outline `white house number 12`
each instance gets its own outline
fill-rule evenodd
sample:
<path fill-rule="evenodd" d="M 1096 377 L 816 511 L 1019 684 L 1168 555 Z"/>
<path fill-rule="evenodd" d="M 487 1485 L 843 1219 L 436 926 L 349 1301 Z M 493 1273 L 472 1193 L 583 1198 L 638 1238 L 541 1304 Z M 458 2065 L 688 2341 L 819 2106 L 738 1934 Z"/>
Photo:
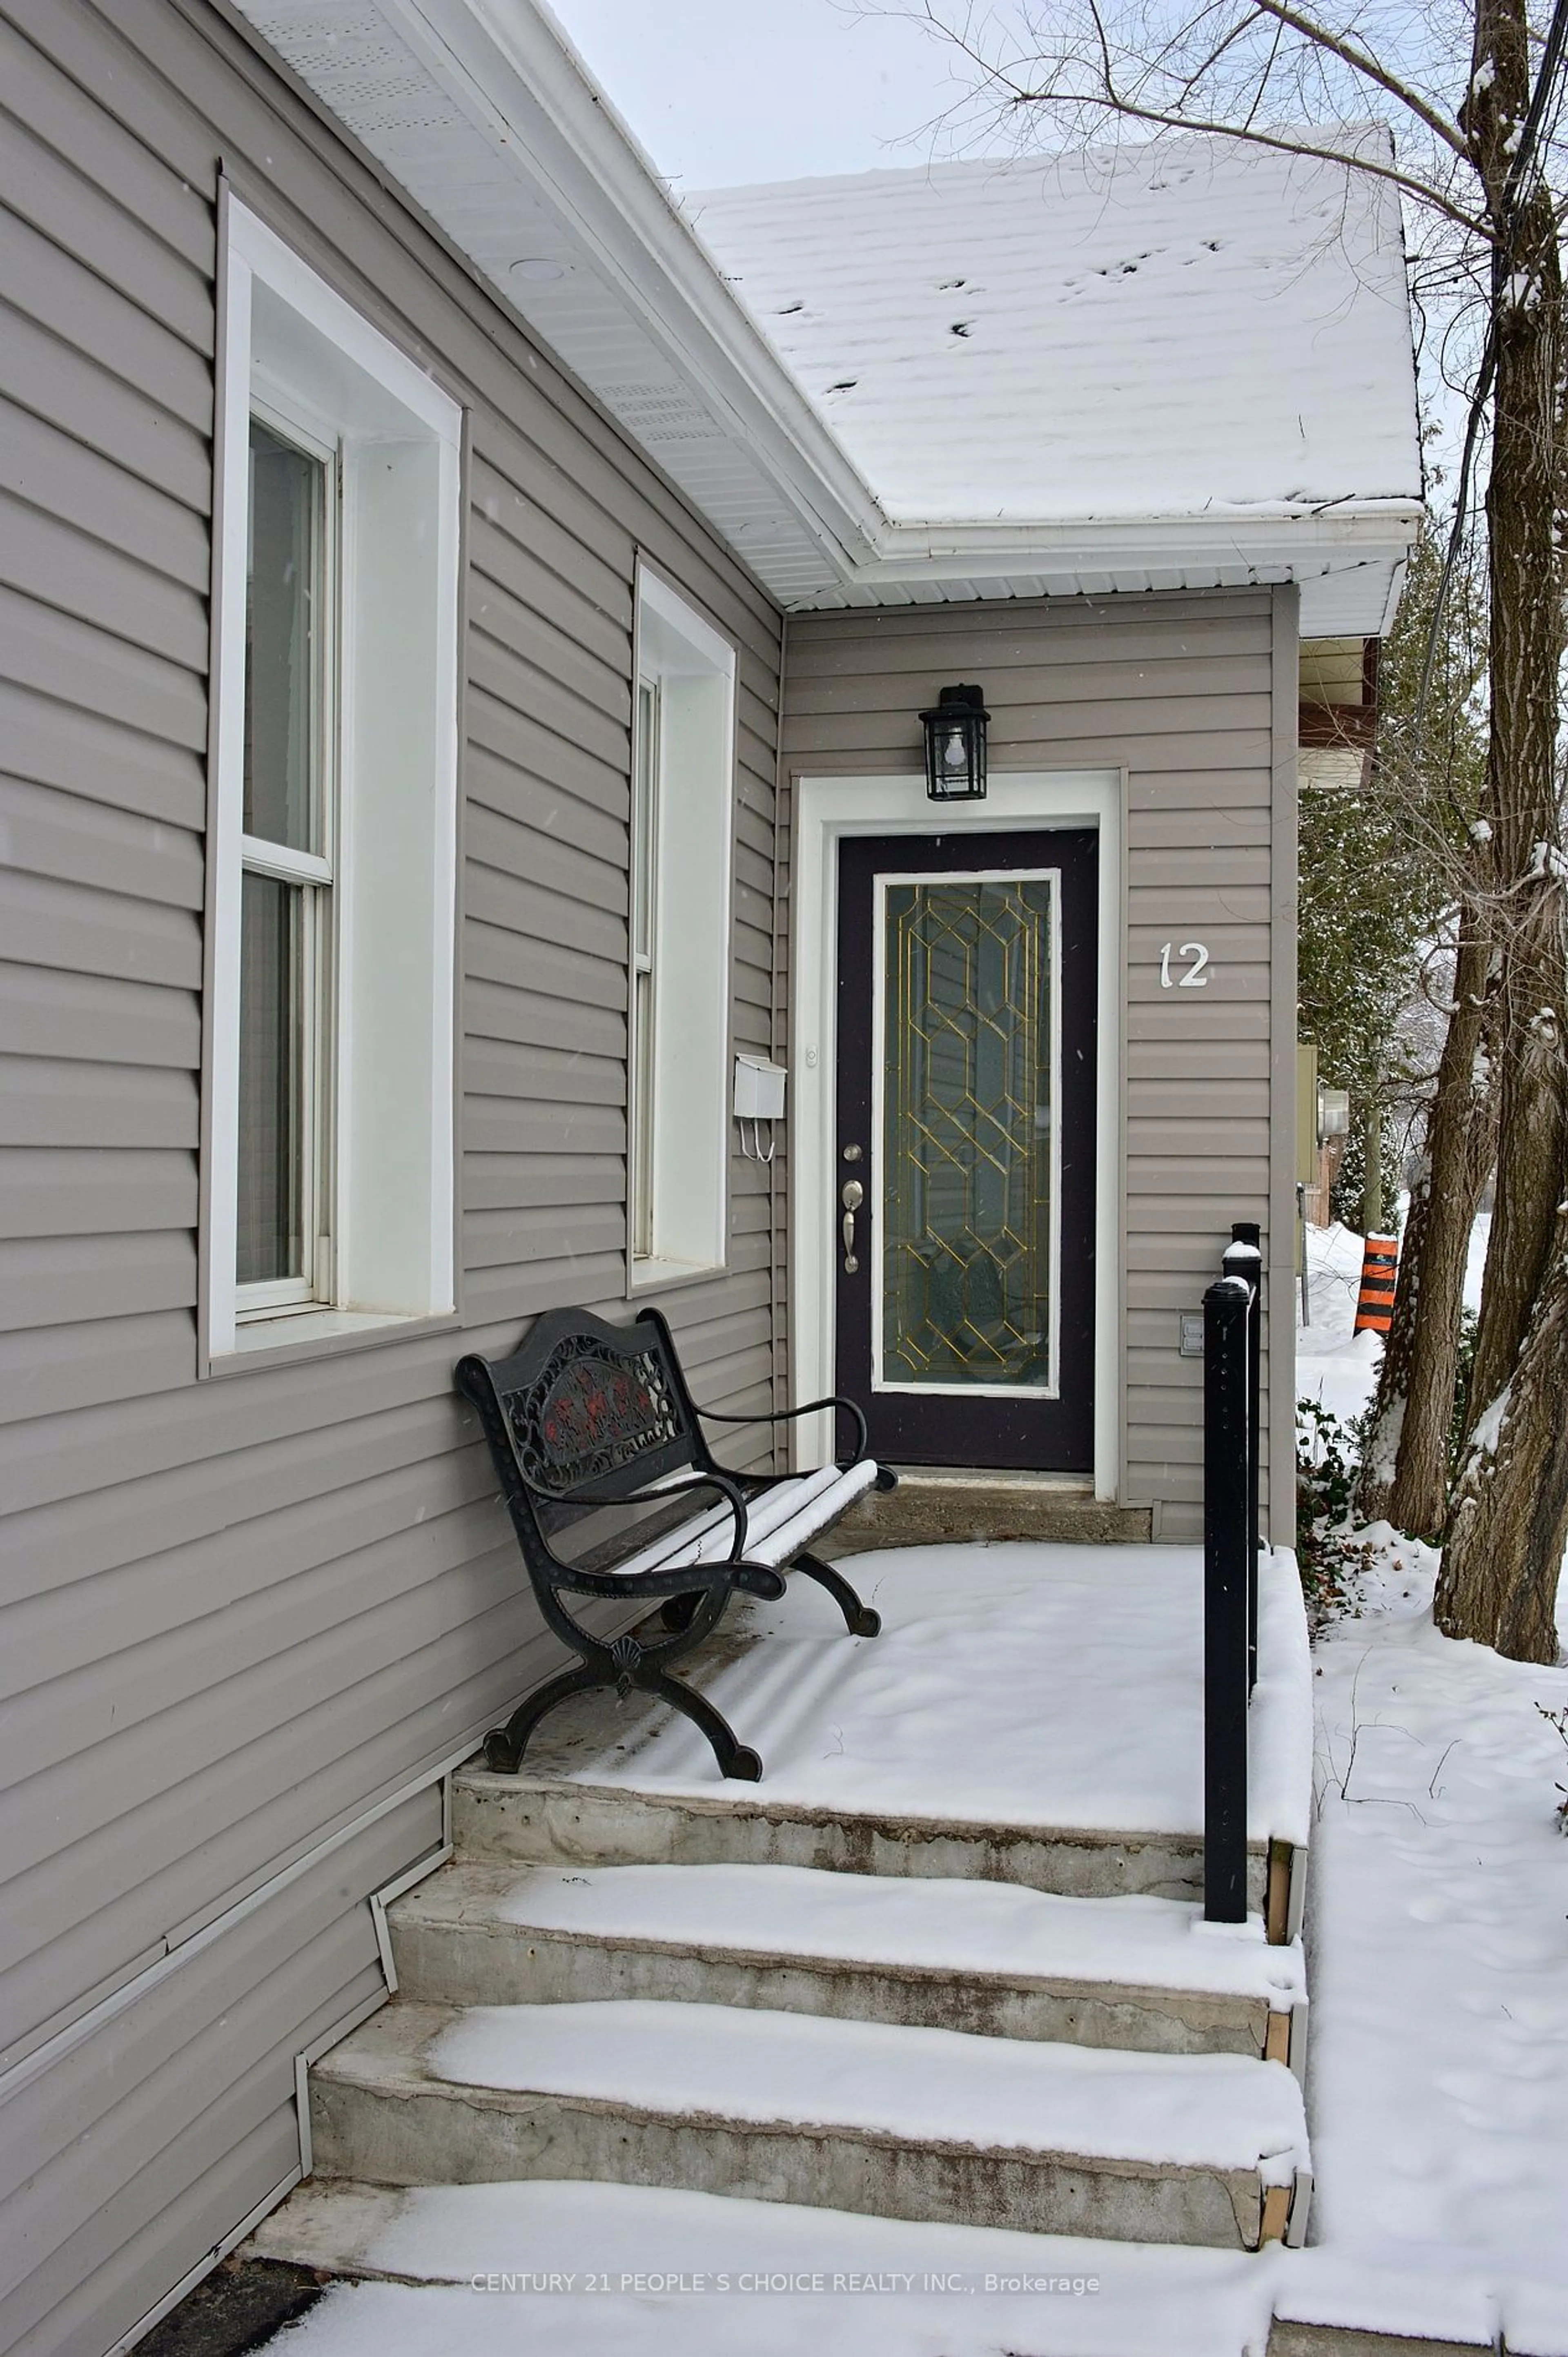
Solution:
<path fill-rule="evenodd" d="M 1184 942 L 1175 951 L 1179 959 L 1191 961 L 1187 969 L 1176 977 L 1173 977 L 1172 967 L 1173 943 L 1167 941 L 1162 947 L 1160 962 L 1161 987 L 1199 988 L 1207 986 L 1208 977 L 1205 971 L 1209 963 L 1209 951 L 1205 944 L 1193 941 Z"/>

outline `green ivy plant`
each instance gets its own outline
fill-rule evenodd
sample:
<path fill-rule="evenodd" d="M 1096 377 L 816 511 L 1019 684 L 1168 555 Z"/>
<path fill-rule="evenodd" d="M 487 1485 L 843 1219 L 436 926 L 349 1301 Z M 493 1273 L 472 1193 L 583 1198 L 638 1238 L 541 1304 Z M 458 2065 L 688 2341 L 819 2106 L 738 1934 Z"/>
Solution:
<path fill-rule="evenodd" d="M 1310 1632 L 1314 1635 L 1341 1617 L 1359 1617 L 1359 1579 L 1371 1562 L 1372 1548 L 1348 1535 L 1353 1495 L 1359 1469 L 1361 1419 L 1348 1425 L 1316 1400 L 1304 1397 L 1297 1401 L 1297 1552 Z"/>

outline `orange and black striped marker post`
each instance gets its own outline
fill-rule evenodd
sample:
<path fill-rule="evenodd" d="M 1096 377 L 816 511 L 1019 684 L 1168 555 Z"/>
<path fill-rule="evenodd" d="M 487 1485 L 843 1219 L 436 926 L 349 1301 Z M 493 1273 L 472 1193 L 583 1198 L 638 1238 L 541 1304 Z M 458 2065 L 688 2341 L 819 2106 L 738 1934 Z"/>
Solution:
<path fill-rule="evenodd" d="M 1362 1274 L 1353 1331 L 1371 1330 L 1386 1335 L 1390 1330 L 1394 1302 L 1398 1263 L 1398 1239 L 1385 1236 L 1369 1236 L 1365 1239 Z"/>

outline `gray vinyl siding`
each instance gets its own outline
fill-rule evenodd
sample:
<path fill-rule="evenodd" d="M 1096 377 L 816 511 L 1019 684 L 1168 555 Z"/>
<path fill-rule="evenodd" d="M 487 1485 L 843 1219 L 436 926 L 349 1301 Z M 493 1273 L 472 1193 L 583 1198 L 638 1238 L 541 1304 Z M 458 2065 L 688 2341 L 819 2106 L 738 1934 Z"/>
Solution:
<path fill-rule="evenodd" d="M 0 2350 L 99 2357 L 297 2164 L 292 2057 L 380 1985 L 367 1896 L 431 1847 L 440 1812 L 427 1792 L 226 1928 L 227 1913 L 338 1827 L 447 1759 L 533 1683 L 551 1659 L 475 1437 L 449 1387 L 460 1349 L 498 1350 L 544 1308 L 578 1301 L 624 1313 L 626 944 L 632 584 L 640 551 L 737 647 L 733 1017 L 736 1047 L 774 1049 L 778 618 L 768 599 L 593 405 L 217 10 L 198 0 L 0 0 L 0 2072 L 84 2018 L 98 2026 L 21 2088 L 0 2077 Z M 462 788 L 461 1327 L 199 1381 L 195 1326 L 217 194 L 221 156 L 239 192 L 377 325 L 427 364 L 469 411 Z M 701 1395 L 766 1407 L 780 1306 L 773 1257 L 776 1177 L 736 1160 L 727 1269 L 667 1297 Z M 177 1968 L 159 1961 L 217 1925 Z"/>
<path fill-rule="evenodd" d="M 1125 773 L 1125 944 L 1122 1194 L 1124 1286 L 1120 1364 L 1122 1501 L 1154 1509 L 1156 1536 L 1196 1538 L 1201 1528 L 1201 1361 L 1178 1356 L 1178 1312 L 1197 1307 L 1236 1218 L 1262 1222 L 1277 1299 L 1290 1304 L 1289 1142 L 1293 1126 L 1294 962 L 1284 971 L 1276 944 L 1294 920 L 1294 705 L 1279 684 L 1294 650 L 1294 594 L 1245 590 L 796 617 L 789 623 L 783 747 L 786 777 L 918 773 L 923 763 L 917 714 L 949 680 L 979 681 L 985 690 L 993 770 L 1120 769 Z M 1160 944 L 1191 938 L 1206 942 L 1213 962 L 1203 991 L 1160 988 Z M 1271 1418 L 1274 1493 L 1288 1514 L 1290 1383 L 1284 1383 Z M 780 795 L 781 845 L 788 849 L 790 794 Z"/>
<path fill-rule="evenodd" d="M 373 1889 L 440 1842 L 439 1800 L 434 1792 L 406 1803 L 342 1851 L 315 1866 L 263 1910 L 193 1949 L 188 1963 L 157 1977 L 128 2012 L 112 2018 L 9 2099 L 0 2171 L 9 2252 L 20 2262 L 5 2306 L 8 2347 L 38 2357 L 78 2347 L 102 2351 L 110 2337 L 102 2309 L 105 2277 L 120 2278 L 133 2322 L 156 2305 L 183 2270 L 170 2271 L 171 2241 L 195 2260 L 220 2242 L 257 2201 L 298 2171 L 299 2146 L 293 2102 L 294 2054 L 329 2032 L 384 1986 L 369 1909 L 344 1909 L 343 1885 Z M 180 2183 L 168 2221 L 170 2172 Z"/>

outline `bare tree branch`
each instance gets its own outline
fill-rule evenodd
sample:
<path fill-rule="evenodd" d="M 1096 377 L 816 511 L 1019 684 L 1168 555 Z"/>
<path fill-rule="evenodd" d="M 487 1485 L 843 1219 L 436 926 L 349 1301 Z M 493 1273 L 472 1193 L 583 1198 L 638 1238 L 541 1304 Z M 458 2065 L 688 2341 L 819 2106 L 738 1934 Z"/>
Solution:
<path fill-rule="evenodd" d="M 1274 38 L 1269 55 L 1261 73 L 1251 103 L 1240 127 L 1244 133 L 1253 130 L 1258 109 L 1262 104 L 1283 45 L 1284 31 L 1283 26 L 1276 25 Z"/>
<path fill-rule="evenodd" d="M 1022 90 L 1008 82 L 1012 94 L 1006 105 L 1017 108 L 1062 103 L 1095 107 L 1104 114 L 1143 122 L 1158 128 L 1239 140 L 1279 152 L 1310 156 L 1353 169 L 1359 174 L 1387 181 L 1483 242 L 1493 243 L 1493 231 L 1485 220 L 1464 210 L 1426 181 L 1346 149 L 1242 126 L 1230 122 L 1167 112 L 1138 104 L 1113 87 L 1106 93 Z"/>
<path fill-rule="evenodd" d="M 1337 58 L 1358 74 L 1380 88 L 1418 118 L 1438 138 L 1466 162 L 1470 160 L 1469 145 L 1463 134 L 1403 81 L 1347 36 L 1335 36 L 1327 27 L 1278 0 L 1253 0 L 1253 5 L 1318 48 Z"/>

